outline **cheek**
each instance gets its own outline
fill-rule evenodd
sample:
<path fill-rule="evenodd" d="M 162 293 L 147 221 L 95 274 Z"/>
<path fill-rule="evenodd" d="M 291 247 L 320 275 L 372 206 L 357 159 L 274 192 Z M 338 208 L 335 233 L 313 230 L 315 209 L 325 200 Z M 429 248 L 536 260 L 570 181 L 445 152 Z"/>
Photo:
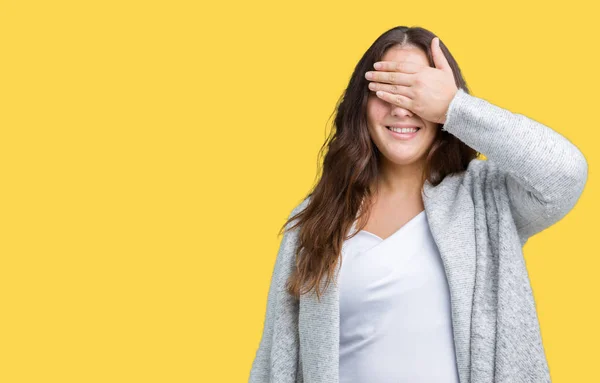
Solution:
<path fill-rule="evenodd" d="M 378 100 L 374 100 L 368 102 L 367 109 L 368 117 L 370 122 L 377 123 L 381 123 L 383 120 L 387 112 L 387 107 L 383 103 L 376 101 Z"/>
<path fill-rule="evenodd" d="M 428 126 L 428 131 L 427 140 L 429 144 L 432 144 L 435 140 L 438 132 L 437 131 L 439 128 L 436 126 L 430 126 L 429 128 Z"/>

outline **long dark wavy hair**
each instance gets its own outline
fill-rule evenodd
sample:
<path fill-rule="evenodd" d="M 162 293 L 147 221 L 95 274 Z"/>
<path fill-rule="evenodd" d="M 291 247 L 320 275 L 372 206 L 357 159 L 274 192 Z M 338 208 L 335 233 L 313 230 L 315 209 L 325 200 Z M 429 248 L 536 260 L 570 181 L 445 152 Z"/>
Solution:
<path fill-rule="evenodd" d="M 380 61 L 388 49 L 394 46 L 415 46 L 425 52 L 430 66 L 435 67 L 431 51 L 431 42 L 436 35 L 421 27 L 397 26 L 383 33 L 366 51 L 356 66 L 347 87 L 336 105 L 334 125 L 319 153 L 323 160 L 322 175 L 307 197 L 310 197 L 307 205 L 301 212 L 289 218 L 280 230 L 280 234 L 290 222 L 296 220 L 295 224 L 289 226 L 288 231 L 300 226 L 296 251 L 296 266 L 286 282 L 286 290 L 295 298 L 314 289 L 320 301 L 322 280 L 326 274 L 325 290 L 334 277 L 334 273 L 340 258 L 342 245 L 359 212 L 359 219 L 369 215 L 373 192 L 371 187 L 378 176 L 381 154 L 371 138 L 367 127 L 367 102 L 369 95 L 368 83 L 363 74 L 372 69 L 375 62 Z M 438 185 L 446 175 L 465 171 L 470 161 L 480 154 L 446 131 L 439 129 L 428 152 L 423 173 L 423 181 L 428 180 L 434 186 Z M 457 87 L 469 92 L 459 67 L 447 48 L 440 39 L 440 47 L 452 69 Z M 356 233 L 366 226 L 367 220 L 363 220 L 363 225 L 357 225 Z"/>

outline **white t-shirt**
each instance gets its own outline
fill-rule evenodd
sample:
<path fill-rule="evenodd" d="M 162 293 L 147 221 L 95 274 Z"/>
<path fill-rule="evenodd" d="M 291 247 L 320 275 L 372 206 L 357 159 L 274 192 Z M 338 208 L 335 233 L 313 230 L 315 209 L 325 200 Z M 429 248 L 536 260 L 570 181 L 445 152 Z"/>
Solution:
<path fill-rule="evenodd" d="M 338 280 L 340 295 L 340 383 L 459 383 L 453 338 L 449 289 L 440 254 L 429 229 L 426 213 L 422 211 L 389 237 L 384 240 L 374 234 L 363 230 L 343 244 L 341 265 Z"/>

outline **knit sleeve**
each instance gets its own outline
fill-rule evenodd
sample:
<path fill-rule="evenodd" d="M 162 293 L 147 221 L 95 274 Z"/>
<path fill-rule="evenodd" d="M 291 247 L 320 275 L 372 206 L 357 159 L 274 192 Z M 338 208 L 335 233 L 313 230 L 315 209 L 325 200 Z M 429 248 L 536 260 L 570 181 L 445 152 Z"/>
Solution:
<path fill-rule="evenodd" d="M 249 383 L 265 383 L 281 381 L 281 376 L 289 377 L 290 383 L 294 381 L 298 369 L 299 349 L 299 338 L 298 325 L 299 301 L 288 293 L 285 284 L 295 264 L 295 251 L 297 232 L 296 228 L 291 231 L 286 230 L 281 241 L 272 274 L 267 298 L 266 311 L 262 335 L 250 372 Z M 299 204 L 292 212 L 288 218 L 294 216 L 304 204 Z M 292 224 L 288 223 L 286 229 Z"/>
<path fill-rule="evenodd" d="M 564 217 L 574 206 L 582 193 L 587 180 L 588 164 L 581 151 L 566 138 L 550 128 L 521 114 L 513 113 L 497 106 L 485 100 L 466 93 L 463 89 L 459 89 L 449 105 L 446 121 L 442 129 L 454 135 L 466 144 L 484 155 L 500 169 L 508 196 L 510 209 L 523 244 L 528 238 L 552 225 Z"/>

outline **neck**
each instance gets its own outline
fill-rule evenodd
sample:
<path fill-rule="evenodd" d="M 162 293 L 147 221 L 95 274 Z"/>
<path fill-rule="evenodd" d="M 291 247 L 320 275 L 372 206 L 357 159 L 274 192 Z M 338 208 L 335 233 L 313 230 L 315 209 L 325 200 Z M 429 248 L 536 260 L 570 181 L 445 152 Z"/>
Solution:
<path fill-rule="evenodd" d="M 392 196 L 403 199 L 407 199 L 413 197 L 420 198 L 421 194 L 421 189 L 423 185 L 422 174 L 424 167 L 424 162 L 420 161 L 405 165 L 400 165 L 394 164 L 388 161 L 383 161 L 380 167 L 379 178 L 377 186 L 378 194 Z"/>

